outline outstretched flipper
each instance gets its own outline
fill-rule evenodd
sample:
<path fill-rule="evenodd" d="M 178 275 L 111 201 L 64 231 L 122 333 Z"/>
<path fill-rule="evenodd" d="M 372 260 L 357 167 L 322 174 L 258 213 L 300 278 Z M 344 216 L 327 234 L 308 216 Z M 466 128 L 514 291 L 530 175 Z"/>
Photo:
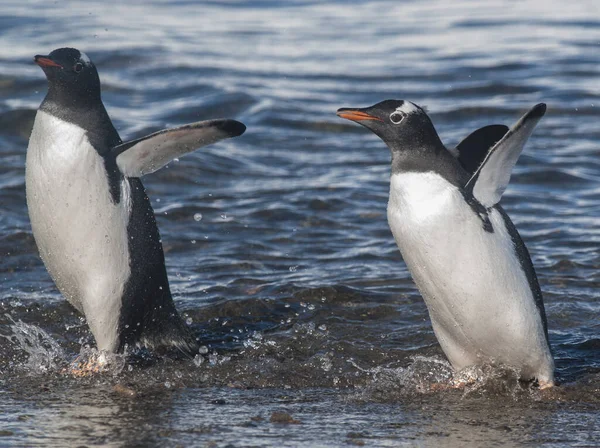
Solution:
<path fill-rule="evenodd" d="M 491 148 L 508 132 L 509 128 L 504 125 L 488 125 L 473 132 L 460 142 L 455 149 L 450 151 L 458 158 L 460 164 L 471 176 L 481 164 Z"/>
<path fill-rule="evenodd" d="M 479 167 L 465 186 L 465 190 L 470 192 L 486 208 L 492 207 L 499 202 L 509 182 L 512 170 L 528 139 L 532 133 L 536 125 L 546 112 L 546 106 L 543 102 L 534 107 L 523 116 L 519 120 L 489 152 Z"/>
<path fill-rule="evenodd" d="M 123 143 L 114 147 L 111 151 L 115 157 L 118 168 L 126 177 L 139 177 L 156 171 L 174 159 L 202 147 L 227 138 L 237 137 L 245 132 L 246 126 L 240 122 L 229 119 L 218 119 L 198 122 L 170 129 L 162 130 L 141 138 Z"/>

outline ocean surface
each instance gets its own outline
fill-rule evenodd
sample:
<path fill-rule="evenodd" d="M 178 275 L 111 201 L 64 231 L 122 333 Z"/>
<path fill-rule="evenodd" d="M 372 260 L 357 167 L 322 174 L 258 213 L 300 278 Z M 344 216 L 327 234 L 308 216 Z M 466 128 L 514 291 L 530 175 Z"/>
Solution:
<path fill-rule="evenodd" d="M 0 446 L 198 446 L 215 447 L 450 446 L 600 446 L 600 3 L 596 0 L 572 2 L 520 1 L 208 1 L 56 2 L 3 0 L 0 15 Z M 80 379 L 63 372 L 70 362 L 93 351 L 93 340 L 84 319 L 61 297 L 40 260 L 31 231 L 25 199 L 24 171 L 26 148 L 35 112 L 46 92 L 46 79 L 31 57 L 68 45 L 86 52 L 99 68 L 105 105 L 124 141 L 167 127 L 217 117 L 237 118 L 249 127 L 242 137 L 206 147 L 143 179 L 157 216 L 175 303 L 202 342 L 204 355 L 193 360 L 134 360 L 120 356 L 106 373 Z M 335 115 L 338 107 L 367 106 L 391 97 L 425 105 L 445 145 L 451 147 L 476 128 L 493 123 L 512 124 L 535 103 L 546 102 L 549 108 L 519 160 L 502 203 L 528 245 L 544 295 L 559 387 L 543 392 L 520 383 L 512 369 L 480 368 L 475 382 L 458 389 L 441 388 L 453 375 L 432 331 L 425 306 L 401 258 L 386 221 L 390 154 L 382 141 L 368 131 Z"/>

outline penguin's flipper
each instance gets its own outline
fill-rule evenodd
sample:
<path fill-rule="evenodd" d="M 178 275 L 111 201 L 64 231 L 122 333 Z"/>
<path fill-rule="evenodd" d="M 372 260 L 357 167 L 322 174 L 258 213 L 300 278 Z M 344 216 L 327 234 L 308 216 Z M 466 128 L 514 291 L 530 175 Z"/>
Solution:
<path fill-rule="evenodd" d="M 529 137 L 532 133 L 536 125 L 546 112 L 546 107 L 545 103 L 540 103 L 523 115 L 518 121 L 493 148 L 489 150 L 484 160 L 466 184 L 465 189 L 486 208 L 492 207 L 499 202 L 509 182 L 512 170 Z"/>
<path fill-rule="evenodd" d="M 174 159 L 202 147 L 227 138 L 236 137 L 244 133 L 246 126 L 240 122 L 229 119 L 217 119 L 213 120 L 202 121 L 160 131 L 138 139 L 126 142 L 112 148 L 111 151 L 116 160 L 119 169 L 126 177 L 139 177 L 156 171 Z"/>
<path fill-rule="evenodd" d="M 471 175 L 475 172 L 482 162 L 490 149 L 508 132 L 509 128 L 504 125 L 488 125 L 473 132 L 461 141 L 454 150 L 450 150 L 457 158 L 462 167 Z"/>

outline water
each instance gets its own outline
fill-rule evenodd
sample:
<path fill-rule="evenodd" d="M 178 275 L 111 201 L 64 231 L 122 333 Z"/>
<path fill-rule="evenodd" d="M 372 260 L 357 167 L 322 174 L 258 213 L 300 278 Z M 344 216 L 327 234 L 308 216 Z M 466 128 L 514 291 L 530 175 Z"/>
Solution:
<path fill-rule="evenodd" d="M 315 2 L 311 1 L 195 2 L 21 2 L 6 0 L 0 10 L 0 335 L 0 445 L 217 446 L 595 446 L 600 438 L 600 254 L 600 111 L 600 5 L 595 1 L 558 3 L 536 2 Z M 92 378 L 77 378 L 61 373 L 77 355 L 92 356 L 91 337 L 84 320 L 60 297 L 38 257 L 28 221 L 24 189 L 25 149 L 34 114 L 46 91 L 46 81 L 31 56 L 69 45 L 87 52 L 100 69 L 104 101 L 123 139 L 131 139 L 168 126 L 214 117 L 234 117 L 249 126 L 245 136 L 205 148 L 145 178 L 162 235 L 172 289 L 179 309 L 205 344 L 206 357 L 188 361 L 117 359 L 113 368 Z M 444 142 L 450 146 L 481 125 L 512 122 L 534 103 L 547 102 L 549 108 L 519 161 L 503 203 L 529 247 L 542 286 L 560 387 L 544 394 L 521 386 L 510 369 L 476 371 L 479 381 L 459 390 L 439 390 L 435 384 L 447 383 L 452 374 L 435 339 L 422 300 L 401 260 L 385 219 L 390 154 L 381 141 L 366 130 L 334 116 L 338 106 L 368 106 L 386 98 L 407 99 L 426 106 Z"/>

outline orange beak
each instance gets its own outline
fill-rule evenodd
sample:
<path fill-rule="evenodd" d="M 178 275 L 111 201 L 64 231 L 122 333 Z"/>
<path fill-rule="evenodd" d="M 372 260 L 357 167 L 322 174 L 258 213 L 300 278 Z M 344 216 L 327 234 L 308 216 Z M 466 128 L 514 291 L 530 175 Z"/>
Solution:
<path fill-rule="evenodd" d="M 41 67 L 56 67 L 63 68 L 61 65 L 55 62 L 49 58 L 44 56 L 36 55 L 34 58 L 34 62 Z"/>
<path fill-rule="evenodd" d="M 369 120 L 384 121 L 379 118 L 364 112 L 357 110 L 343 108 L 338 110 L 336 114 L 340 117 L 346 119 L 353 121 L 360 121 Z"/>

